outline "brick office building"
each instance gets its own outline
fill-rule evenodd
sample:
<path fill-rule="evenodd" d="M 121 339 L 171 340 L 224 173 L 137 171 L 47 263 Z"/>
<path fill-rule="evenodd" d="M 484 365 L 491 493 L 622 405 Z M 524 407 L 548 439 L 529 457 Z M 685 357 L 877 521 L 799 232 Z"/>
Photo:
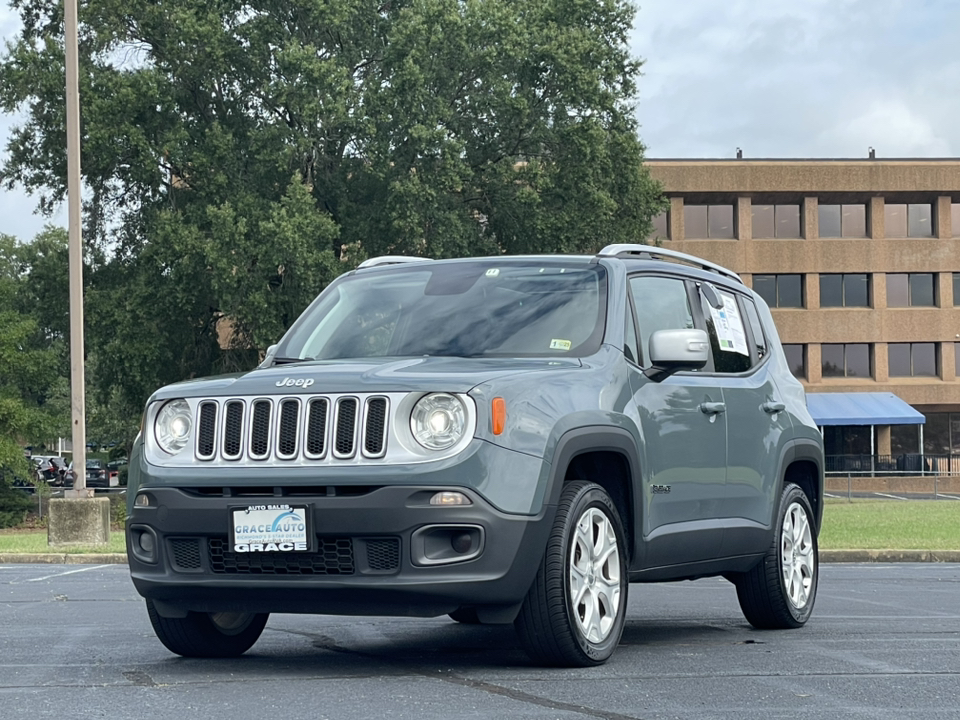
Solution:
<path fill-rule="evenodd" d="M 647 160 L 652 175 L 663 183 L 671 209 L 657 219 L 655 235 L 667 247 L 700 256 L 737 271 L 770 305 L 794 374 L 806 384 L 814 417 L 823 425 L 827 456 L 888 456 L 960 456 L 960 159 L 920 160 Z"/>

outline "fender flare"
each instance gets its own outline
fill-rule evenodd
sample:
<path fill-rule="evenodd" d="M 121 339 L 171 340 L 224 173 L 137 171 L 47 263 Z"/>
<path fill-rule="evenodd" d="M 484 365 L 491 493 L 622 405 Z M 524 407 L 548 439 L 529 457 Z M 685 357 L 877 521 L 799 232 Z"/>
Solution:
<path fill-rule="evenodd" d="M 813 439 L 802 438 L 792 440 L 788 446 L 789 450 L 783 459 L 780 474 L 784 480 L 786 476 L 786 470 L 792 463 L 800 461 L 810 461 L 816 468 L 815 489 L 816 495 L 815 502 L 816 524 L 817 528 L 821 528 L 824 502 L 824 459 L 822 446 Z"/>
<path fill-rule="evenodd" d="M 567 431 L 557 439 L 550 462 L 550 471 L 545 497 L 546 503 L 555 508 L 558 503 L 567 469 L 572 461 L 579 455 L 591 452 L 612 452 L 623 456 L 630 476 L 628 506 L 625 510 L 630 515 L 622 518 L 626 529 L 632 533 L 633 545 L 630 555 L 636 560 L 642 545 L 642 526 L 643 478 L 641 472 L 640 451 L 633 436 L 627 429 L 603 425 L 577 427 Z"/>

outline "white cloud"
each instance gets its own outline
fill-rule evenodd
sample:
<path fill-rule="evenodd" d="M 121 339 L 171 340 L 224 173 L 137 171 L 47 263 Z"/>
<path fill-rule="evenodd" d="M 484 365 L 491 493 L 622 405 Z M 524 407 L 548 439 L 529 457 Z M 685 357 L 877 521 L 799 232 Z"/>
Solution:
<path fill-rule="evenodd" d="M 638 114 L 650 157 L 732 157 L 738 145 L 748 157 L 862 157 L 872 144 L 882 156 L 939 156 L 960 154 L 960 125 L 955 122 L 960 105 L 954 91 L 960 84 L 960 65 L 955 58 L 960 42 L 960 4 L 943 0 L 808 0 L 802 3 L 694 0 L 645 0 L 638 15 L 633 40 L 634 52 L 646 59 L 646 77 L 641 81 Z"/>

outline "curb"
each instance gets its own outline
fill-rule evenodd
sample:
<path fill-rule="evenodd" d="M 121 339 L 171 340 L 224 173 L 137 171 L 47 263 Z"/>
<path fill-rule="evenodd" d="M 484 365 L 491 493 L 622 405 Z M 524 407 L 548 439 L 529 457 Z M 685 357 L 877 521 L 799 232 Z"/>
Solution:
<path fill-rule="evenodd" d="M 818 555 L 821 563 L 867 563 L 871 562 L 910 563 L 930 562 L 953 563 L 960 562 L 960 551 L 954 550 L 931 551 L 927 550 L 836 550 L 821 550 Z"/>
<path fill-rule="evenodd" d="M 960 550 L 931 551 L 927 550 L 852 550 L 833 549 L 819 551 L 819 559 L 821 563 L 839 564 L 844 563 L 960 563 Z M 127 555 L 122 553 L 0 553 L 0 564 L 30 563 L 36 564 L 127 564 Z"/>
<path fill-rule="evenodd" d="M 120 553 L 0 553 L 0 564 L 28 563 L 37 564 L 127 564 L 127 555 Z"/>

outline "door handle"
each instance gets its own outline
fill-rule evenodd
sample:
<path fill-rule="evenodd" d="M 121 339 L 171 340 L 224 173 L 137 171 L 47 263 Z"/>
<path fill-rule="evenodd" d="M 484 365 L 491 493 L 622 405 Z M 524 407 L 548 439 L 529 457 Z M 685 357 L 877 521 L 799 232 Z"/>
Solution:
<path fill-rule="evenodd" d="M 725 412 L 726 407 L 724 402 L 716 402 L 706 401 L 700 404 L 699 408 L 702 413 L 709 415 L 714 415 Z"/>
<path fill-rule="evenodd" d="M 783 402 L 770 400 L 760 405 L 763 411 L 769 414 L 776 414 L 785 411 L 785 405 Z"/>

